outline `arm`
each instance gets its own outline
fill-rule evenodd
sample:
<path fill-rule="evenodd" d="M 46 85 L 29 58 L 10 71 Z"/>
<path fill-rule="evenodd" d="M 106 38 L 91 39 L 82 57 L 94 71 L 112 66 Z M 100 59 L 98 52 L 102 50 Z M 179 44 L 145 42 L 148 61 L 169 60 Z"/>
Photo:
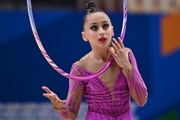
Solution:
<path fill-rule="evenodd" d="M 148 92 L 146 86 L 139 72 L 137 65 L 136 60 L 134 56 L 132 50 L 129 55 L 129 57 L 131 65 L 125 69 L 123 69 L 123 73 L 126 77 L 128 84 L 130 92 L 131 95 L 135 102 L 140 106 L 145 106 L 143 105 L 147 102 Z"/>
<path fill-rule="evenodd" d="M 83 93 L 83 83 L 81 81 L 73 80 L 70 79 L 69 82 L 69 89 L 68 93 L 67 100 L 66 104 L 58 108 L 59 107 L 55 107 L 55 109 L 62 118 L 66 120 L 72 120 L 76 119 L 76 118 L 78 115 L 78 113 L 82 99 Z M 78 72 L 78 69 L 77 71 L 75 66 L 73 69 L 72 67 L 71 73 L 72 75 L 77 76 L 81 76 L 80 72 Z"/>
<path fill-rule="evenodd" d="M 112 39 L 111 46 L 112 44 L 112 50 L 110 46 L 109 48 L 110 48 L 109 50 L 111 54 L 114 58 L 117 63 L 123 69 L 122 71 L 127 80 L 130 92 L 131 95 L 134 100 L 139 106 L 143 106 L 146 103 L 148 94 L 146 86 L 138 70 L 137 64 L 134 56 L 132 51 L 129 49 L 124 47 L 124 45 L 122 41 L 119 36 L 118 41 L 115 40 L 117 39 Z"/>

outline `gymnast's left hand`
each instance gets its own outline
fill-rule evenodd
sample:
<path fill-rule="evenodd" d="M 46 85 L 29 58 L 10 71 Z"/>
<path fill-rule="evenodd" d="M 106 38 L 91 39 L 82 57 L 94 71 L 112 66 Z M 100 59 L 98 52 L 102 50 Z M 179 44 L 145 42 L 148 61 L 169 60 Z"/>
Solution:
<path fill-rule="evenodd" d="M 128 69 L 131 65 L 129 60 L 129 56 L 130 50 L 129 48 L 125 48 L 123 43 L 121 39 L 120 38 L 119 36 L 118 38 L 118 42 L 114 37 L 111 42 L 112 47 L 109 47 L 110 54 L 112 55 L 116 62 L 120 67 L 124 69 Z"/>

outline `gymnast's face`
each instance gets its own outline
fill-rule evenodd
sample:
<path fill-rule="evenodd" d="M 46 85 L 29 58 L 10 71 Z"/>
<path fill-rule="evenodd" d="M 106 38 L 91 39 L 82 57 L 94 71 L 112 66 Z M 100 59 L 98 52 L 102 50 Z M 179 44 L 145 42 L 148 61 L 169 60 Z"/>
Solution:
<path fill-rule="evenodd" d="M 96 13 L 91 13 L 87 15 L 84 25 L 84 31 L 82 32 L 82 36 L 84 40 L 85 41 L 89 41 L 91 45 L 92 48 L 97 47 L 101 47 L 108 48 L 106 47 L 110 45 L 110 42 L 112 38 L 113 35 L 114 37 L 114 34 L 113 27 L 109 18 L 104 12 L 94 12 Z"/>

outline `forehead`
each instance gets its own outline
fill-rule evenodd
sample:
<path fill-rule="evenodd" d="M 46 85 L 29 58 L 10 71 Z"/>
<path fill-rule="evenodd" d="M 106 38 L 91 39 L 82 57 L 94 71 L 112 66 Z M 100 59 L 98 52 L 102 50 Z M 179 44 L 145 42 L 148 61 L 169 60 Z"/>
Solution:
<path fill-rule="evenodd" d="M 93 22 L 98 23 L 99 23 L 103 21 L 111 22 L 108 16 L 106 16 L 108 15 L 103 12 L 94 12 L 96 13 L 92 13 L 88 15 L 87 14 L 86 23 L 88 24 L 95 23 Z"/>

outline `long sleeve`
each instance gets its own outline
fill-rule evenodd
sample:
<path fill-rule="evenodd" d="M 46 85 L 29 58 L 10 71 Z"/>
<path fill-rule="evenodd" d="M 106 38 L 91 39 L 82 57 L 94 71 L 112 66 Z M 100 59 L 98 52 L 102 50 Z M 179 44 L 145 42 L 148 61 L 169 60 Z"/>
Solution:
<path fill-rule="evenodd" d="M 144 82 L 138 69 L 138 67 L 136 61 L 136 60 L 132 51 L 131 52 L 129 55 L 130 62 L 132 66 L 131 65 L 131 70 L 129 71 L 127 71 L 126 79 L 127 79 L 128 84 L 130 92 L 131 95 L 135 102 L 140 106 L 144 106 L 144 104 L 145 104 L 147 100 L 148 94 L 147 88 Z"/>
<path fill-rule="evenodd" d="M 58 113 L 63 119 L 68 120 L 75 120 L 78 115 L 78 113 L 82 99 L 83 93 L 83 83 L 82 81 L 72 80 L 70 78 L 69 83 L 69 88 L 68 92 L 67 101 L 65 105 L 64 105 L 62 109 L 57 111 Z M 70 74 L 74 76 L 81 76 L 81 74 L 77 68 L 73 66 L 71 70 L 71 73 Z"/>

